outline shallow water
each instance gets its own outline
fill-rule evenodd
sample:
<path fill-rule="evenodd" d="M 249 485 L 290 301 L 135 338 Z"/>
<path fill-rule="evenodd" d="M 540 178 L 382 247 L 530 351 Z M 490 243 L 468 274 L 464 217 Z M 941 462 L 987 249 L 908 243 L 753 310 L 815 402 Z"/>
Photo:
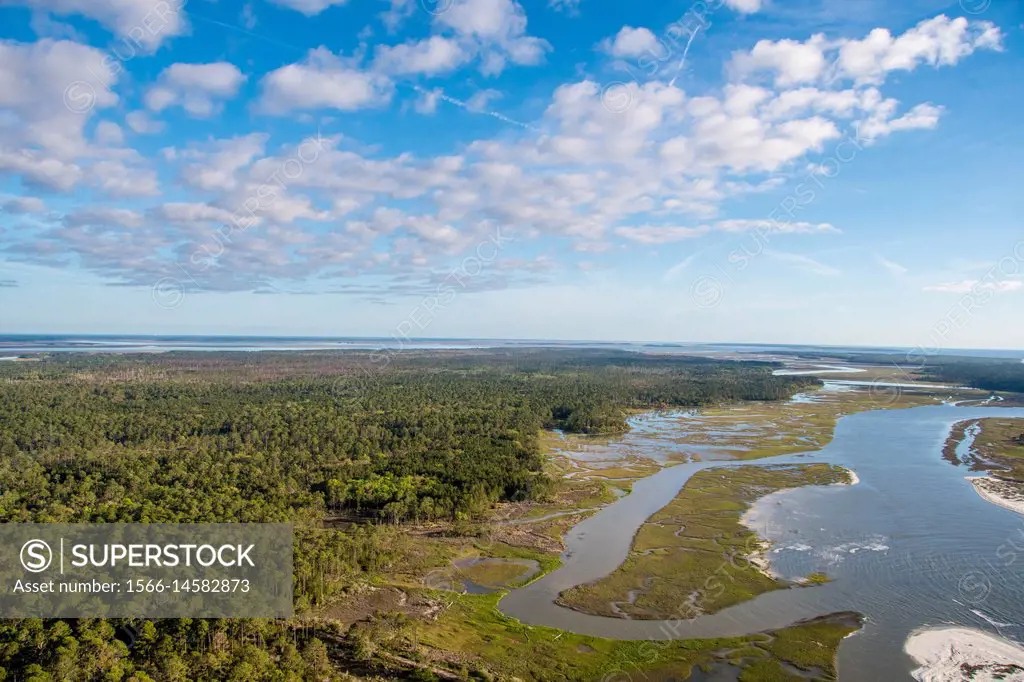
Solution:
<path fill-rule="evenodd" d="M 861 413 L 840 419 L 833 441 L 821 451 L 739 464 L 828 462 L 852 468 L 860 477 L 860 485 L 805 488 L 763 498 L 752 513 L 776 549 L 770 556 L 774 569 L 787 576 L 805 575 L 820 569 L 835 579 L 822 586 L 775 591 L 709 616 L 683 621 L 641 621 L 599 617 L 566 609 L 552 602 L 560 591 L 608 575 L 625 559 L 638 526 L 672 499 L 694 472 L 710 467 L 735 465 L 727 462 L 699 462 L 672 466 L 634 484 L 632 493 L 574 527 L 567 535 L 563 567 L 529 586 L 512 592 L 501 603 L 500 610 L 527 623 L 547 625 L 585 634 L 623 639 L 669 639 L 736 635 L 780 627 L 830 612 L 853 610 L 866 615 L 865 629 L 843 642 L 839 657 L 841 682 L 910 681 L 911 662 L 901 649 L 906 638 L 917 627 L 949 623 L 981 628 L 1021 642 L 1024 636 L 1024 517 L 983 501 L 965 479 L 966 468 L 951 466 L 940 453 L 953 421 L 986 416 L 1024 417 L 1024 409 L 936 406 Z"/>

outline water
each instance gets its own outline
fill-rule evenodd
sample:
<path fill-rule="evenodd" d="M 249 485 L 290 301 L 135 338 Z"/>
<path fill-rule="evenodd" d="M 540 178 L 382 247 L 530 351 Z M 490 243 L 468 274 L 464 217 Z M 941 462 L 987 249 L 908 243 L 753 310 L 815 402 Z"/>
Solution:
<path fill-rule="evenodd" d="M 13 353 L 66 352 L 106 352 L 229 351 L 290 351 L 344 349 L 373 349 L 534 347 L 610 349 L 652 353 L 722 356 L 770 356 L 781 353 L 780 361 L 796 353 L 815 355 L 893 353 L 904 355 L 920 349 L 892 347 L 861 347 L 685 342 L 648 343 L 624 341 L 566 341 L 535 339 L 478 339 L 369 337 L 177 335 L 41 334 L 0 333 L 0 351 Z M 1021 350 L 950 349 L 936 350 L 938 355 L 966 355 L 980 357 L 1021 359 Z"/>
<path fill-rule="evenodd" d="M 603 577 L 615 569 L 626 556 L 634 534 L 643 521 L 671 500 L 689 477 L 703 468 L 736 465 L 728 462 L 697 462 L 670 467 L 634 484 L 632 493 L 576 526 L 567 535 L 563 567 L 526 588 L 513 591 L 501 603 L 501 611 L 528 623 L 548 625 L 584 634 L 622 639 L 661 639 L 730 636 L 783 627 L 802 619 L 849 609 L 866 615 L 865 629 L 843 642 L 839 655 L 840 681 L 855 682 L 910 680 L 911 660 L 901 651 L 906 637 L 917 627 L 950 624 L 980 628 L 1021 642 L 1024 636 L 1024 517 L 982 500 L 964 478 L 966 471 L 943 460 L 940 451 L 953 421 L 987 416 L 1024 417 L 1024 409 L 940 406 L 867 412 L 840 419 L 833 441 L 822 450 L 805 455 L 759 460 L 755 463 L 827 462 L 847 467 L 859 474 L 860 485 L 805 488 L 763 498 L 753 513 L 778 550 L 770 555 L 775 570 L 792 577 L 824 569 L 835 581 L 822 586 L 775 591 L 711 615 L 688 621 L 639 621 L 592 616 L 558 606 L 552 600 L 564 589 Z"/>

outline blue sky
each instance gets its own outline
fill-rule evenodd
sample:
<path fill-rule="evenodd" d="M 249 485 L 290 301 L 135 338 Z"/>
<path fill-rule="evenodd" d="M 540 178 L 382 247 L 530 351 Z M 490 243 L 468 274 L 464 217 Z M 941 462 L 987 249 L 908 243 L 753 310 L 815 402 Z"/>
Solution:
<path fill-rule="evenodd" d="M 1005 0 L 718 0 L 632 3 L 582 0 L 4 0 L 0 13 L 0 332 L 337 335 L 773 342 L 1024 348 L 1024 200 L 1022 196 L 1024 6 Z"/>

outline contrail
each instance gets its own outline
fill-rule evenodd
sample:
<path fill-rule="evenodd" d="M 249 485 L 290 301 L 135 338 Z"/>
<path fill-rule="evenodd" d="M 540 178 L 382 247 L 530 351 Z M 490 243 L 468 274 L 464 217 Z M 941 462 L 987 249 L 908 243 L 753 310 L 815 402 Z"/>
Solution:
<path fill-rule="evenodd" d="M 696 29 L 691 34 L 686 44 L 681 58 L 677 66 L 676 72 L 669 84 L 669 87 L 673 87 L 675 82 L 679 75 L 682 68 L 683 68 L 688 52 L 693 41 L 701 27 L 698 25 Z"/>
<path fill-rule="evenodd" d="M 417 85 L 413 85 L 413 89 L 420 94 L 437 96 L 438 98 L 462 108 L 472 113 L 488 115 L 504 122 L 521 127 L 528 130 L 540 132 L 540 129 L 528 124 L 510 118 L 500 113 L 489 110 L 479 109 L 472 107 L 466 102 L 447 95 L 442 90 L 432 91 L 428 91 Z"/>

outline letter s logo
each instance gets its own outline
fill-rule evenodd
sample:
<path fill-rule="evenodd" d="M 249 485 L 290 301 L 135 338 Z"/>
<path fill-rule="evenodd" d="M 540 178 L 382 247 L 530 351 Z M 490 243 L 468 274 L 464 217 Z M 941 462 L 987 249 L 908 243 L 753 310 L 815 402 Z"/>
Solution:
<path fill-rule="evenodd" d="M 25 543 L 21 550 L 20 557 L 22 565 L 26 570 L 34 573 L 38 573 L 47 569 L 52 562 L 52 551 L 49 546 L 44 540 L 34 539 Z"/>

